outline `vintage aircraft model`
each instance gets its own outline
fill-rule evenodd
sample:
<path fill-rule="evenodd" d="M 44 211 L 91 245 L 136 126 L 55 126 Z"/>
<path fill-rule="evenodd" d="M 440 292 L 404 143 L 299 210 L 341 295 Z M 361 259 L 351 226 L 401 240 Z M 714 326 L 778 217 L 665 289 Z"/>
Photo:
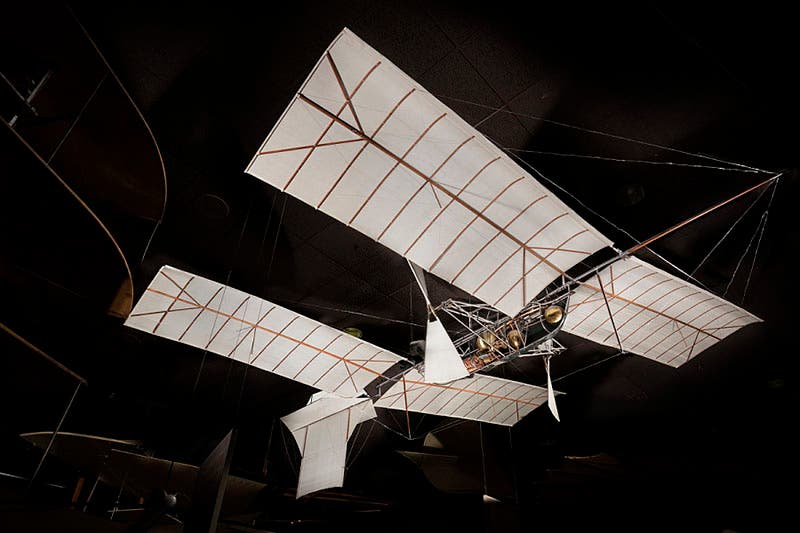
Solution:
<path fill-rule="evenodd" d="M 226 356 L 319 389 L 307 406 L 281 419 L 295 437 L 302 456 L 297 496 L 343 483 L 347 441 L 357 424 L 376 416 L 374 406 L 512 426 L 546 400 L 557 417 L 549 372 L 547 389 L 480 373 L 514 356 L 536 354 L 548 358 L 563 349 L 553 337 L 560 330 L 677 367 L 743 326 L 760 320 L 745 310 L 632 256 L 634 252 L 675 228 L 622 252 L 469 124 L 346 28 L 328 47 L 245 171 L 325 213 L 406 257 L 428 305 L 429 314 L 423 363 L 419 364 L 261 298 L 168 266 L 161 268 L 127 319 L 126 325 Z M 429 302 L 424 273 L 433 274 L 486 303 Z M 576 276 L 572 267 L 610 247 L 613 257 Z M 446 315 L 469 332 L 453 342 L 440 320 Z M 739 194 L 734 199 L 771 182 L 773 177 Z M 364 390 L 370 383 L 377 392 L 371 398 Z"/>

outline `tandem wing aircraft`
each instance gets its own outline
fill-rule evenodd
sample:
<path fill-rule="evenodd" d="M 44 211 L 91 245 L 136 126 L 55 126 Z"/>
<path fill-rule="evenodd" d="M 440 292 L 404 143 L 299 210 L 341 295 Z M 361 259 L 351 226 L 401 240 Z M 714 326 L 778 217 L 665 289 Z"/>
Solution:
<path fill-rule="evenodd" d="M 297 496 L 343 484 L 347 443 L 357 424 L 376 417 L 376 407 L 512 426 L 544 402 L 558 418 L 549 372 L 549 358 L 564 349 L 553 336 L 561 330 L 675 367 L 759 318 L 721 298 L 634 257 L 633 253 L 684 224 L 680 224 L 623 252 L 469 124 L 347 28 L 328 47 L 249 164 L 245 172 L 310 205 L 405 257 L 427 302 L 429 316 L 423 363 L 417 363 L 261 298 L 169 266 L 162 266 L 125 322 L 130 327 L 219 354 L 319 389 L 306 406 L 281 419 L 294 436 L 302 456 Z M 515 356 L 543 355 L 549 378 L 547 388 L 490 376 L 483 372 Z M 425 283 L 426 273 L 439 277 L 485 303 L 430 302 Z M 608 247 L 615 256 L 576 276 L 573 268 Z M 465 335 L 453 341 L 442 322 L 444 316 L 464 327 Z M 707 212 L 775 180 L 775 176 L 714 207 Z"/>

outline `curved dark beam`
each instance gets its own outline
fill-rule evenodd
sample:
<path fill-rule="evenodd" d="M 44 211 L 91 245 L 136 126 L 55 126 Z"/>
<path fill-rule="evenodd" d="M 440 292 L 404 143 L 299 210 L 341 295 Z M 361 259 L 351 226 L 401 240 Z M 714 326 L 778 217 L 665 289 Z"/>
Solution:
<path fill-rule="evenodd" d="M 125 318 L 130 312 L 133 304 L 133 283 L 131 271 L 122 249 L 102 220 L 81 198 L 4 119 L 2 131 L 9 149 L 5 161 L 11 168 L 24 175 L 24 179 L 10 180 L 6 185 L 12 191 L 8 194 L 9 202 L 2 215 L 9 218 L 8 243 L 4 251 L 10 259 L 15 252 L 19 255 L 11 260 L 17 267 L 20 259 L 24 270 L 34 266 L 34 271 L 55 267 L 54 274 L 64 276 L 63 283 L 49 279 L 48 273 L 40 272 L 36 275 L 107 307 L 108 314 Z M 80 241 L 87 235 L 77 236 L 73 230 L 85 230 L 87 222 L 98 229 L 102 239 L 109 243 L 112 255 L 118 255 L 120 273 L 123 279 L 114 281 L 115 276 L 109 276 L 106 272 L 87 270 L 74 274 L 65 273 L 68 266 L 58 261 L 75 263 L 83 258 L 89 266 L 94 257 L 80 257 L 80 253 L 98 253 L 97 249 Z M 81 214 L 72 220 L 76 225 L 70 228 L 67 220 L 54 220 L 53 215 L 75 216 L 74 210 Z M 31 242 L 26 238 L 29 233 L 34 237 L 50 238 L 53 242 Z M 34 183 L 38 176 L 49 175 L 55 181 Z M 64 252 L 62 257 L 53 257 L 52 252 Z M 36 213 L 36 201 L 44 212 Z M 22 199 L 13 192 L 30 195 Z M 38 162 L 41 169 L 38 173 L 34 167 Z M 19 249 L 24 245 L 29 245 L 29 249 Z M 45 250 L 40 249 L 46 246 L 51 246 Z M 13 187 L 21 187 L 16 192 Z"/>
<path fill-rule="evenodd" d="M 102 61 L 122 92 L 125 96 L 140 119 L 148 134 L 151 139 L 159 161 L 163 178 L 164 191 L 161 215 L 158 220 L 163 219 L 163 215 L 166 208 L 168 190 L 168 186 L 165 167 L 162 154 L 154 134 L 148 122 L 124 85 L 96 43 L 71 9 L 68 8 L 76 23 L 79 27 Z"/>
<path fill-rule="evenodd" d="M 4 116 L 11 126 L 104 222 L 127 257 L 132 261 L 141 258 L 148 248 L 156 228 L 163 218 L 166 204 L 167 184 L 164 160 L 151 127 L 105 56 L 72 11 L 67 7 L 27 17 L 19 17 L 20 24 L 10 31 L 11 41 L 19 45 L 16 58 L 8 73 L 8 83 L 19 89 L 26 102 L 14 117 Z M 35 91 L 25 92 L 27 80 L 40 80 Z"/>

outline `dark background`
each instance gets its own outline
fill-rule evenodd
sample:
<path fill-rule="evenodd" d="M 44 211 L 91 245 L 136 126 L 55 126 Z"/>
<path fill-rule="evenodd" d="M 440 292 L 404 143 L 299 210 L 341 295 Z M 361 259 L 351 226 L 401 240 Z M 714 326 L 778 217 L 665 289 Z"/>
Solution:
<path fill-rule="evenodd" d="M 797 242 L 797 145 L 796 22 L 789 7 L 767 4 L 715 7 L 653 3 L 620 6 L 532 2 L 522 6 L 502 0 L 471 6 L 456 2 L 306 2 L 245 4 L 73 3 L 72 8 L 151 125 L 167 171 L 167 199 L 164 214 L 141 218 L 124 210 L 126 197 L 100 204 L 127 256 L 138 296 L 161 265 L 170 264 L 267 298 L 337 327 L 358 326 L 369 341 L 406 355 L 409 342 L 422 336 L 425 311 L 402 258 L 322 214 L 241 172 L 327 45 L 345 25 L 499 145 L 516 153 L 575 197 L 553 191 L 624 250 L 635 242 L 614 224 L 641 240 L 769 176 L 753 173 L 652 163 L 732 166 L 686 154 L 697 153 L 785 174 L 778 186 L 748 284 L 756 243 L 752 242 L 726 297 L 766 320 L 735 334 L 677 370 L 631 354 L 600 363 L 559 381 L 561 424 L 542 407 L 512 429 L 481 434 L 475 423 L 464 423 L 442 432 L 480 476 L 487 491 L 502 493 L 503 519 L 476 495 L 447 495 L 436 490 L 396 449 L 421 449 L 422 440 L 407 441 L 390 431 L 398 426 L 386 412 L 351 440 L 351 459 L 344 490 L 392 503 L 389 511 L 354 514 L 345 504 L 261 506 L 268 527 L 292 529 L 283 519 L 314 518 L 308 528 L 407 530 L 514 528 L 554 531 L 591 527 L 603 530 L 779 531 L 794 525 L 796 361 L 793 310 L 800 295 L 790 267 Z M 198 350 L 131 331 L 90 303 L 4 266 L 3 321 L 89 380 L 64 425 L 64 430 L 139 440 L 156 456 L 198 464 L 231 425 L 240 428 L 231 473 L 292 488 L 299 454 L 275 418 L 304 405 L 312 389 Z M 40 453 L 15 437 L 20 432 L 52 429 L 72 391 L 72 381 L 4 338 L 2 408 L 3 471 L 29 476 Z M 690 272 L 756 198 L 756 192 L 656 243 L 652 249 Z M 770 202 L 770 188 L 697 273 L 698 280 L 722 295 Z M 615 352 L 562 333 L 568 350 L 553 361 L 554 378 L 583 369 Z M 545 380 L 540 360 L 508 364 L 499 374 L 539 385 Z M 24 207 L 37 192 L 19 189 L 13 169 L 2 176 L 8 202 Z M 49 480 L 75 479 L 68 466 L 53 458 L 42 475 Z M 55 229 L 60 221 L 32 208 L 22 224 Z M 46 5 L 9 10 L 8 24 L 18 16 L 30 23 Z M 457 290 L 434 281 L 433 300 L 459 295 Z M 6 253 L 48 257 L 35 242 Z M 421 420 L 416 438 L 443 420 Z M 625 162 L 562 156 L 555 153 L 651 162 Z M 58 269 L 76 269 L 77 259 L 59 259 Z M 141 157 L 131 148 L 130 165 Z"/>

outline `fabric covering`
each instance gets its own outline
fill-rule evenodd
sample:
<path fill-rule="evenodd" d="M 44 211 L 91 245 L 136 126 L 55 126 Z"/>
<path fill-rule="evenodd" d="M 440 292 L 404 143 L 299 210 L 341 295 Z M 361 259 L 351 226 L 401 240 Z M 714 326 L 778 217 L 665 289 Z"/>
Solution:
<path fill-rule="evenodd" d="M 154 278 L 137 303 L 125 325 L 241 361 L 304 384 L 345 397 L 353 397 L 362 393 L 365 386 L 403 358 L 338 330 L 265 300 L 221 284 L 165 265 Z"/>
<path fill-rule="evenodd" d="M 323 489 L 342 486 L 344 480 L 347 443 L 358 423 L 377 417 L 370 398 L 341 398 L 325 393 L 315 394 L 307 406 L 281 418 L 294 437 L 302 455 L 296 498 Z"/>
<path fill-rule="evenodd" d="M 608 346 L 619 346 L 613 329 L 616 324 L 623 350 L 675 367 L 679 366 L 722 339 L 746 325 L 761 321 L 758 317 L 731 303 L 696 286 L 675 277 L 631 256 L 606 268 L 599 273 L 602 288 L 596 277 L 587 279 L 570 298 L 569 307 L 563 330 Z M 613 317 L 613 324 L 609 317 L 602 291 L 606 294 Z"/>
<path fill-rule="evenodd" d="M 472 420 L 507 426 L 513 425 L 537 407 L 547 401 L 547 389 L 529 384 L 478 374 L 443 385 L 426 383 L 418 370 L 412 369 L 390 387 L 374 405 L 378 407 Z"/>
<path fill-rule="evenodd" d="M 458 352 L 443 325 L 437 318 L 427 324 L 424 363 L 424 381 L 428 383 L 447 383 L 457 379 L 465 377 L 469 374 Z"/>
<path fill-rule="evenodd" d="M 562 273 L 596 251 L 612 244 L 469 124 L 350 31 L 345 28 L 324 53 L 245 171 L 369 236 L 425 269 L 512 316 Z"/>

